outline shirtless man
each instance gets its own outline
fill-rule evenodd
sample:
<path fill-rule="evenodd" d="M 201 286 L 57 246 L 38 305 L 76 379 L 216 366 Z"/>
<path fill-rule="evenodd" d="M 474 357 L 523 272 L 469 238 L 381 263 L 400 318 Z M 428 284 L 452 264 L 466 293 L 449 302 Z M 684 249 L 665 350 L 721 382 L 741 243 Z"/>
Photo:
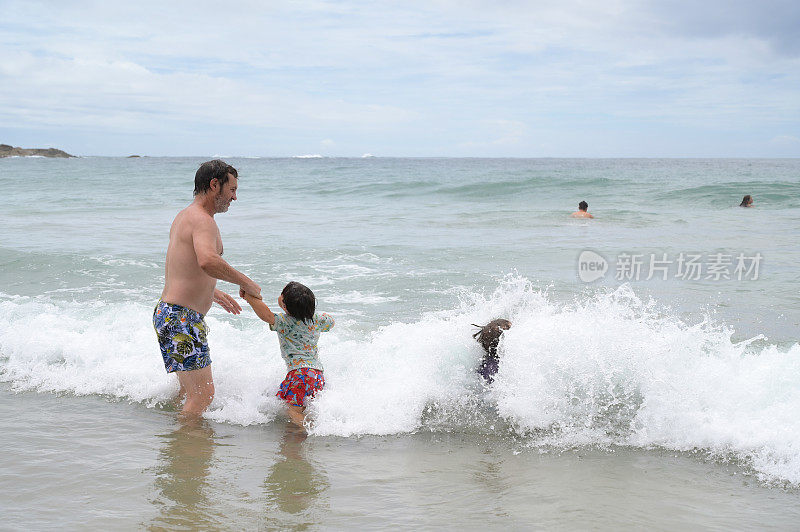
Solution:
<path fill-rule="evenodd" d="M 570 217 L 577 218 L 594 218 L 593 214 L 588 213 L 588 203 L 585 201 L 581 201 L 579 204 L 579 210 L 572 213 Z"/>
<path fill-rule="evenodd" d="M 179 397 L 186 397 L 181 414 L 188 416 L 200 416 L 211 403 L 214 393 L 210 354 L 206 336 L 207 328 L 203 318 L 215 301 L 229 313 L 239 314 L 242 308 L 232 297 L 216 288 L 217 278 L 237 285 L 245 292 L 259 298 L 261 287 L 222 259 L 223 248 L 221 236 L 213 215 L 228 211 L 231 202 L 235 200 L 238 183 L 238 172 L 232 167 L 219 159 L 202 163 L 195 176 L 194 201 L 176 216 L 171 227 L 165 267 L 165 285 L 159 302 L 154 312 L 153 320 L 167 373 L 177 372 L 180 388 Z"/>

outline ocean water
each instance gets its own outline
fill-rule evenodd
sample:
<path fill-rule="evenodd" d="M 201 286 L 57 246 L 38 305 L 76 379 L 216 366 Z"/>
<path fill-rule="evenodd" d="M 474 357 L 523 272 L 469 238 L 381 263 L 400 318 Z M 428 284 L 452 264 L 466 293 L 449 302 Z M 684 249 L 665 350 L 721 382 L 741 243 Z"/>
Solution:
<path fill-rule="evenodd" d="M 800 258 L 800 160 L 328 159 L 324 158 L 226 159 L 240 171 L 238 199 L 218 220 L 228 261 L 261 284 L 265 300 L 272 303 L 289 279 L 312 287 L 320 309 L 335 315 L 338 325 L 320 341 L 328 386 L 309 409 L 312 426 L 308 439 L 289 429 L 275 390 L 285 371 L 274 336 L 250 311 L 234 317 L 215 307 L 207 317 L 217 394 L 202 423 L 186 427 L 175 420 L 176 379 L 164 372 L 150 319 L 163 284 L 163 263 L 171 218 L 191 200 L 194 171 L 205 158 L 0 159 L 4 199 L 0 217 L 0 433 L 3 492 L 17 494 L 0 503 L 8 527 L 237 528 L 495 526 L 557 528 L 791 528 L 800 516 L 800 275 L 796 266 Z M 485 387 L 475 373 L 481 355 L 472 324 L 504 316 L 514 323 L 501 342 L 502 363 L 494 384 Z M 586 283 L 585 251 L 607 270 L 599 278 Z M 595 220 L 570 219 L 580 200 L 586 200 Z M 756 200 L 751 210 L 737 207 L 745 193 Z"/>

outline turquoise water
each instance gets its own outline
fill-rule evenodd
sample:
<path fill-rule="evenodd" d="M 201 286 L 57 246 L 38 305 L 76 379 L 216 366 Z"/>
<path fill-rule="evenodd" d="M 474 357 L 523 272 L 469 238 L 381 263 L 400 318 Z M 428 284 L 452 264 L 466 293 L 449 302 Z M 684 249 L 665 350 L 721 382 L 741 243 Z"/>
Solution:
<path fill-rule="evenodd" d="M 588 286 L 576 281 L 576 258 L 583 249 L 594 249 L 612 261 L 619 253 L 663 254 L 675 261 L 680 253 L 764 255 L 759 282 L 688 282 L 677 280 L 634 283 L 637 293 L 656 293 L 660 302 L 691 312 L 710 310 L 724 313 L 745 336 L 767 333 L 777 341 L 794 341 L 798 319 L 796 236 L 800 227 L 800 209 L 795 201 L 800 191 L 800 163 L 796 160 L 592 160 L 372 159 L 231 159 L 241 172 L 241 197 L 230 212 L 218 218 L 229 258 L 274 292 L 295 276 L 335 295 L 354 294 L 351 304 L 370 323 L 382 324 L 453 306 L 453 289 L 492 290 L 501 276 L 512 272 L 563 295 L 582 294 Z M 191 200 L 192 176 L 201 159 L 154 159 L 84 158 L 67 160 L 4 159 L 1 178 L 8 184 L 0 238 L 4 262 L 15 265 L 4 270 L 3 284 L 11 294 L 36 295 L 62 289 L 94 300 L 105 289 L 122 290 L 148 303 L 158 282 L 168 226 L 175 212 Z M 590 223 L 566 218 L 583 198 L 598 218 Z M 746 192 L 756 197 L 754 209 L 734 208 Z M 381 304 L 361 304 L 356 293 L 382 298 Z M 723 310 L 737 305 L 736 298 L 747 302 L 748 312 Z M 619 286 L 611 271 L 604 285 Z"/>
<path fill-rule="evenodd" d="M 800 425 L 795 414 L 800 405 L 800 278 L 796 266 L 800 257 L 800 160 L 698 160 L 362 159 L 229 159 L 240 172 L 238 199 L 218 220 L 228 261 L 261 284 L 266 301 L 274 300 L 287 280 L 299 280 L 315 290 L 319 308 L 336 315 L 337 325 L 320 343 L 328 387 L 312 407 L 311 447 L 344 441 L 329 467 L 344 467 L 361 438 L 384 438 L 407 450 L 406 460 L 422 459 L 419 434 L 450 435 L 438 444 L 462 457 L 453 463 L 467 463 L 481 441 L 504 441 L 503 467 L 528 454 L 625 449 L 624 455 L 658 465 L 659 453 L 685 453 L 731 465 L 751 480 L 752 500 L 800 484 Z M 149 317 L 163 284 L 163 261 L 172 217 L 189 202 L 198 158 L 84 158 L 64 160 L 19 158 L 0 160 L 0 178 L 5 192 L 0 222 L 0 374 L 3 401 L 20 411 L 34 402 L 96 400 L 83 414 L 94 428 L 80 435 L 88 446 L 102 435 L 102 420 L 125 412 L 149 431 L 173 415 L 169 405 L 177 385 L 163 370 Z M 273 391 L 284 374 L 276 340 L 250 312 L 235 317 L 215 308 L 208 317 L 217 395 L 206 417 L 214 432 L 237 431 L 236 445 L 258 449 L 256 433 L 281 442 L 284 418 Z M 473 372 L 481 355 L 470 324 L 507 316 L 514 324 L 501 345 L 503 363 L 494 386 L 484 388 Z M 606 276 L 589 284 L 580 280 L 578 258 L 585 249 L 601 255 L 609 263 Z M 697 255 L 705 268 L 698 279 L 676 277 L 680 255 Z M 623 255 L 640 257 L 644 264 L 639 278 L 616 278 Z M 736 280 L 735 257 L 762 257 L 757 272 Z M 708 268 L 715 254 L 732 258 L 725 278 L 715 279 Z M 646 275 L 653 256 L 670 262 L 667 280 Z M 21 441 L 35 442 L 49 431 L 46 421 L 20 431 Z M 568 216 L 585 199 L 596 220 L 577 220 Z M 444 486 L 453 476 L 440 470 L 431 485 Z M 754 196 L 755 208 L 737 207 L 745 193 Z M 520 497 L 521 482 L 498 472 Z M 630 463 L 614 454 L 609 472 Z M 718 486 L 726 494 L 739 489 L 727 480 Z M 697 472 L 689 466 L 682 474 L 688 483 Z M 395 488 L 414 486 L 407 478 Z M 339 504 L 360 504 L 345 497 Z"/>

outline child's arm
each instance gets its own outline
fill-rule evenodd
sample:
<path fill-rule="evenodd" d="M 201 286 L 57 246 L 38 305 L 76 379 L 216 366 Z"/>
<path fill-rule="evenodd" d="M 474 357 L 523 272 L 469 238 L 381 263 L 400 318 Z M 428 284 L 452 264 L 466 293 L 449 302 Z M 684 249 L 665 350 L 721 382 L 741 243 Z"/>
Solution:
<path fill-rule="evenodd" d="M 240 289 L 240 297 L 243 297 L 252 308 L 259 318 L 271 325 L 275 325 L 275 315 L 263 301 Z"/>

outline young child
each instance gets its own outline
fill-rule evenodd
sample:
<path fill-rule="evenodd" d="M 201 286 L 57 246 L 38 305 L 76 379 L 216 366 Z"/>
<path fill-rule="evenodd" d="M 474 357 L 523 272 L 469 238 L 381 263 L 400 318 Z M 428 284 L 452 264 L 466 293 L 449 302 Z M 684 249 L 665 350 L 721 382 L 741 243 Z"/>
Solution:
<path fill-rule="evenodd" d="M 504 319 L 496 319 L 483 326 L 472 324 L 480 329 L 472 335 L 481 345 L 486 353 L 478 370 L 482 377 L 490 384 L 499 368 L 499 358 L 497 354 L 497 348 L 499 343 L 500 337 L 504 331 L 510 329 L 511 325 L 511 321 Z"/>
<path fill-rule="evenodd" d="M 329 331 L 334 325 L 334 319 L 326 313 L 315 313 L 315 296 L 309 288 L 299 283 L 292 281 L 284 287 L 278 299 L 278 304 L 287 314 L 274 314 L 264 302 L 240 290 L 240 297 L 244 298 L 253 309 L 258 317 L 269 324 L 270 329 L 277 332 L 282 357 L 286 363 L 288 372 L 276 395 L 288 403 L 288 414 L 292 422 L 302 427 L 304 426 L 306 401 L 325 386 L 323 366 L 318 357 L 317 343 L 321 332 Z"/>

